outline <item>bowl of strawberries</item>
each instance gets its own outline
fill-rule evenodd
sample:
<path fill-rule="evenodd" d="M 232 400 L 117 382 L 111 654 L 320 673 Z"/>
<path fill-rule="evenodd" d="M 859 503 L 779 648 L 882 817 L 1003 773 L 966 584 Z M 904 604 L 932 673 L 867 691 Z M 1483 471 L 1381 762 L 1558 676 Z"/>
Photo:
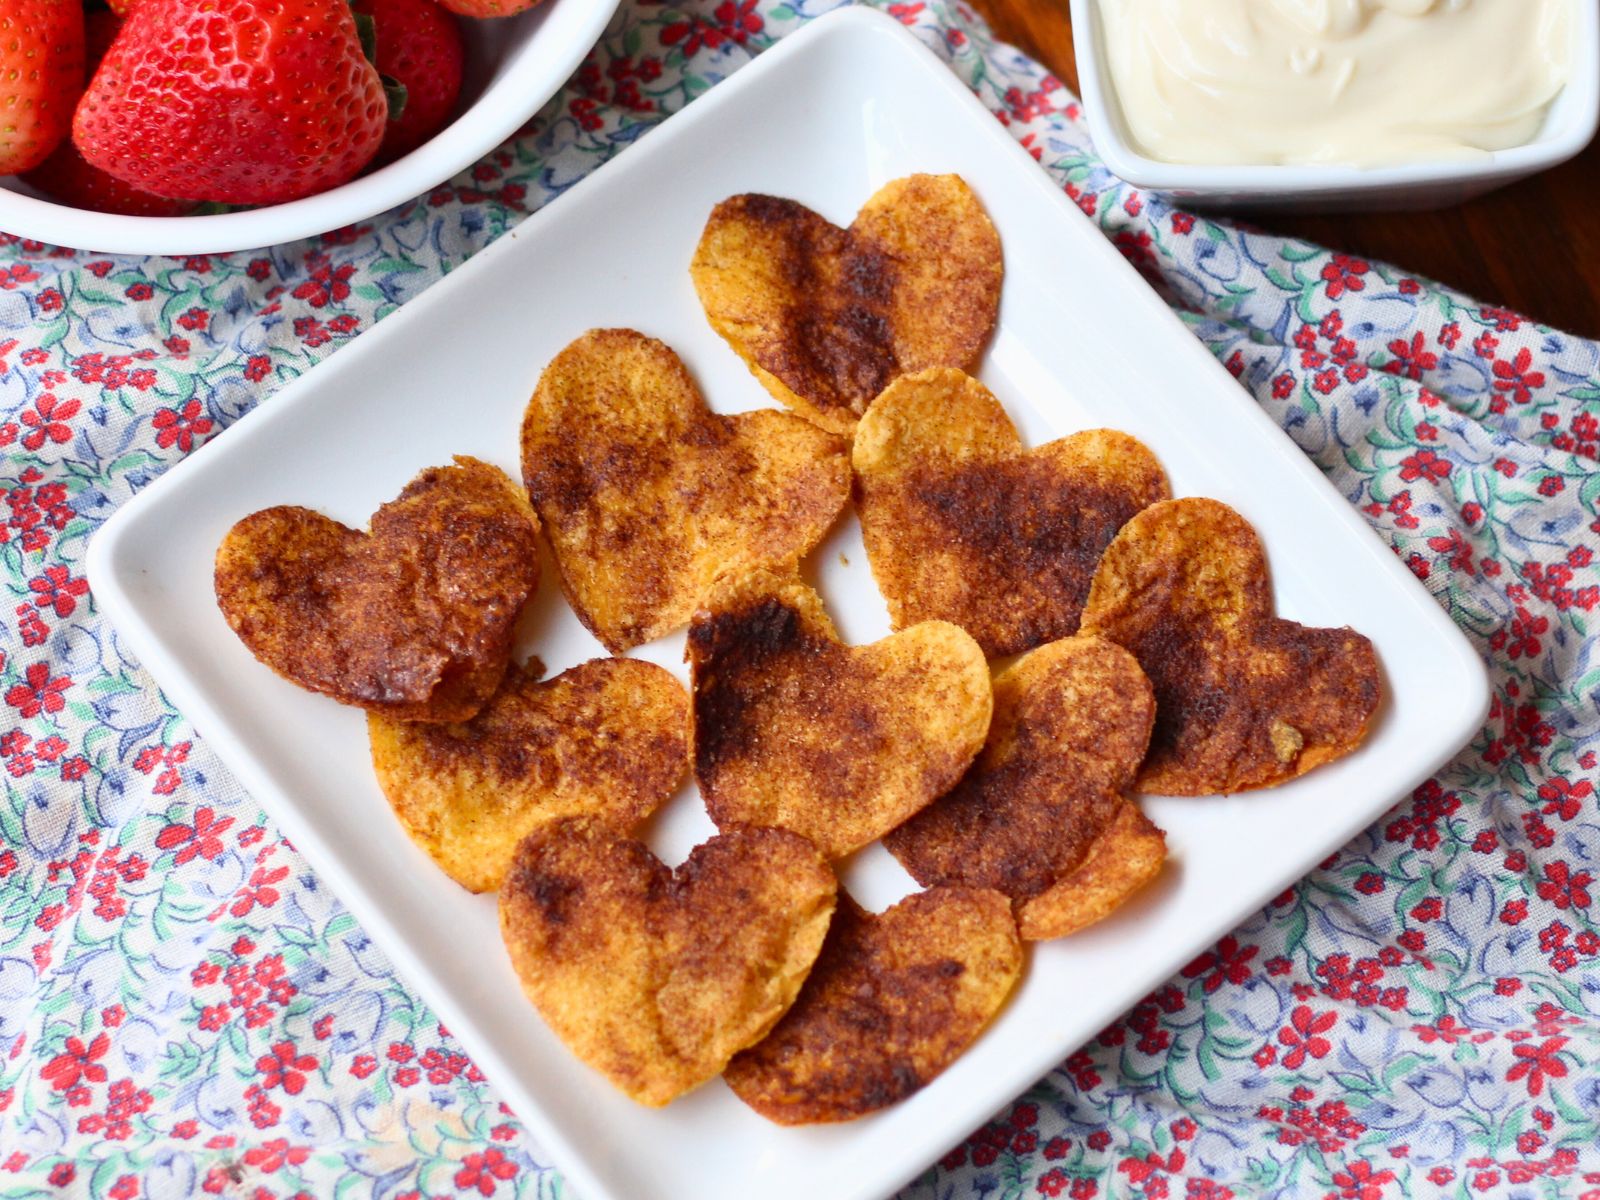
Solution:
<path fill-rule="evenodd" d="M 188 255 L 256 248 L 327 232 L 405 202 L 448 179 L 513 135 L 555 93 L 603 31 L 619 0 L 109 0 L 4 0 L 0 5 L 0 115 L 0 206 L 0 230 L 40 241 L 100 252 Z"/>

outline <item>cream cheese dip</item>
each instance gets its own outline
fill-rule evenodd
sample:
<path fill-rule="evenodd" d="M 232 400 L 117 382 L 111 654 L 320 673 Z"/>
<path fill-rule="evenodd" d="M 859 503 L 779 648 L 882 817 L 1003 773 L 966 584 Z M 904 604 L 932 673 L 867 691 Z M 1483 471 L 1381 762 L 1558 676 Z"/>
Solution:
<path fill-rule="evenodd" d="M 1109 72 L 1133 148 L 1150 158 L 1176 163 L 1245 165 L 1321 163 L 1362 166 L 1469 157 L 1526 143 L 1536 137 L 1550 103 L 1566 83 L 1570 67 L 1573 0 L 1099 0 Z"/>

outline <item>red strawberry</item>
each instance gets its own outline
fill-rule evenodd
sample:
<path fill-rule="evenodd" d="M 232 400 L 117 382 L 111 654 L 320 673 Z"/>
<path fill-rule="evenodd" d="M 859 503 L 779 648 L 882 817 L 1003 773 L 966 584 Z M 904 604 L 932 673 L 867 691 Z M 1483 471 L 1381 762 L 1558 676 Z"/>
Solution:
<path fill-rule="evenodd" d="M 536 6 L 541 0 L 442 0 L 444 7 L 459 15 L 478 18 L 491 18 L 508 16 L 528 10 Z"/>
<path fill-rule="evenodd" d="M 27 181 L 56 200 L 76 207 L 100 212 L 144 216 L 180 216 L 194 210 L 195 202 L 161 197 L 123 182 L 86 162 L 70 140 L 64 140 L 44 163 L 26 175 Z M 86 12 L 85 55 L 89 73 L 93 71 L 113 41 L 123 22 L 114 13 L 103 9 Z"/>
<path fill-rule="evenodd" d="M 0 176 L 25 171 L 42 162 L 66 136 L 71 124 L 73 106 L 84 85 L 84 24 L 80 0 L 0 0 Z"/>
<path fill-rule="evenodd" d="M 91 81 L 76 113 L 73 136 L 85 159 L 113 175 L 157 194 L 233 204 L 275 204 L 323 191 L 353 178 L 377 152 L 387 120 L 387 100 L 377 71 L 364 56 L 347 0 L 139 0 Z"/>
<path fill-rule="evenodd" d="M 376 41 L 376 66 L 381 75 L 403 86 L 407 94 L 400 118 L 389 123 L 376 163 L 385 163 L 400 158 L 428 140 L 448 121 L 460 92 L 464 54 L 462 36 L 454 16 L 432 0 L 354 0 L 355 12 L 372 17 Z"/>

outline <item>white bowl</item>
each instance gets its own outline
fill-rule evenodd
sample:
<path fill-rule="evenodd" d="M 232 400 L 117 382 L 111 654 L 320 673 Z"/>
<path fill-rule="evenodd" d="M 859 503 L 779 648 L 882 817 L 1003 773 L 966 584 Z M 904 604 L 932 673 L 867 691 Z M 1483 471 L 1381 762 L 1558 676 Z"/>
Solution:
<path fill-rule="evenodd" d="M 287 242 L 348 225 L 405 202 L 447 180 L 504 142 L 560 88 L 601 34 L 620 0 L 545 0 L 537 9 L 513 18 L 462 21 L 467 44 L 467 65 L 458 117 L 431 140 L 403 158 L 329 191 L 291 202 L 221 215 L 159 218 L 101 214 L 52 202 L 15 177 L 0 180 L 0 230 L 40 241 L 100 252 L 175 255 L 221 253 Z"/>
<path fill-rule="evenodd" d="M 1112 173 L 1130 183 L 1195 206 L 1313 210 L 1424 209 L 1448 206 L 1559 164 L 1576 155 L 1592 140 L 1600 123 L 1600 0 L 1576 0 L 1571 77 L 1549 112 L 1540 134 L 1527 144 L 1464 161 L 1422 161 L 1367 168 L 1330 165 L 1203 165 L 1166 163 L 1135 151 L 1112 82 L 1098 0 L 1070 0 L 1083 104 L 1096 149 Z"/>

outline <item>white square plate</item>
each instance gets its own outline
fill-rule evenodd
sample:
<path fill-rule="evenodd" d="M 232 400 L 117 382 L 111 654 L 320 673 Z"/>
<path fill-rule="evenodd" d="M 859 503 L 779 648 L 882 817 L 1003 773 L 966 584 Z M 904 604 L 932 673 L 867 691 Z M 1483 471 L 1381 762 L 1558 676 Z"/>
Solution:
<path fill-rule="evenodd" d="M 159 683 L 445 1021 L 588 1200 L 856 1200 L 890 1193 L 1191 958 L 1369 823 L 1450 756 L 1479 725 L 1488 700 L 1484 671 L 1462 635 L 1356 514 L 952 74 L 893 20 L 858 8 L 824 18 L 784 42 L 265 405 L 126 505 L 92 543 L 89 572 L 94 594 Z M 977 190 L 999 229 L 1008 259 L 999 326 L 981 372 L 1033 444 L 1088 426 L 1112 425 L 1146 439 L 1167 467 L 1176 493 L 1220 497 L 1256 523 L 1270 554 L 1281 612 L 1310 624 L 1355 626 L 1375 640 L 1387 675 L 1388 704 L 1360 752 L 1272 792 L 1199 800 L 1150 799 L 1148 812 L 1168 832 L 1172 861 L 1159 883 L 1120 914 L 1081 935 L 1035 948 L 1023 984 L 979 1043 L 922 1093 L 884 1112 L 843 1126 L 786 1131 L 753 1115 L 718 1080 L 660 1112 L 637 1107 L 565 1051 L 526 1003 L 499 945 L 494 899 L 462 892 L 408 842 L 372 778 L 362 715 L 277 680 L 231 633 L 212 601 L 212 552 L 230 524 L 274 503 L 306 503 L 357 527 L 421 468 L 465 452 L 517 473 L 519 417 L 543 365 L 590 326 L 635 326 L 677 348 L 719 411 L 768 406 L 768 396 L 703 318 L 686 267 L 714 202 L 745 190 L 796 197 L 841 224 L 883 182 L 915 171 L 958 172 Z M 848 641 L 873 640 L 889 630 L 852 517 L 811 557 L 808 568 Z M 526 623 L 523 647 L 556 671 L 602 653 L 547 581 Z M 847 865 L 843 878 L 865 905 L 880 909 L 912 888 L 908 876 L 876 845 Z M 671 863 L 712 830 L 691 788 L 653 825 L 648 838 Z M 682 634 L 641 651 L 682 674 Z"/>

